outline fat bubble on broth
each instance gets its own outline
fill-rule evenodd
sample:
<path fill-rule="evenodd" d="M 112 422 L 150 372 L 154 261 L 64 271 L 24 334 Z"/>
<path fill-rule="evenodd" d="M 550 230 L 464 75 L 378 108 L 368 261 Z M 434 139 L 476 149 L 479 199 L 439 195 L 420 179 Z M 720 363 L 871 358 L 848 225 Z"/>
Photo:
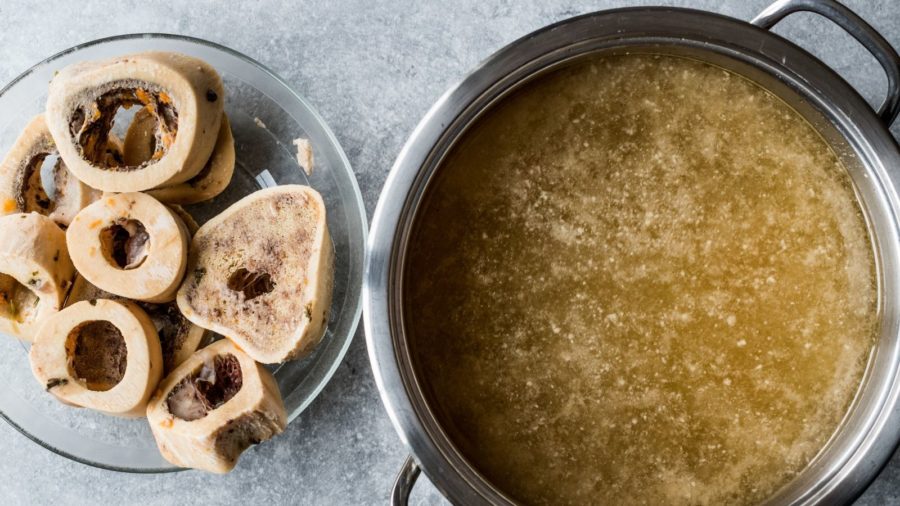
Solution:
<path fill-rule="evenodd" d="M 813 128 L 788 106 L 750 81 L 708 64 L 669 56 L 624 55 L 593 58 L 544 76 L 505 99 L 468 131 L 448 156 L 417 217 L 406 269 L 406 320 L 418 376 L 426 382 L 431 405 L 465 457 L 511 498 L 527 504 L 752 504 L 764 500 L 804 468 L 835 431 L 858 389 L 877 328 L 877 289 L 871 240 L 844 166 Z"/>

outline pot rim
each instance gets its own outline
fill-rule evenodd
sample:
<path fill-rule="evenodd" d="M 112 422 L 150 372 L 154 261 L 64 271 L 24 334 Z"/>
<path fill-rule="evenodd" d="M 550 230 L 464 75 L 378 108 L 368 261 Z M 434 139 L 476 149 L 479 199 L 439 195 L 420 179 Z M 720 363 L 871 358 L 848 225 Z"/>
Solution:
<path fill-rule="evenodd" d="M 786 39 L 744 21 L 705 11 L 668 7 L 640 7 L 598 11 L 551 24 L 510 43 L 479 64 L 472 72 L 442 95 L 417 126 L 390 171 L 372 220 L 364 282 L 364 322 L 370 359 L 381 398 L 397 432 L 436 487 L 451 500 L 466 504 L 513 503 L 481 475 L 458 451 L 429 409 L 409 359 L 402 313 L 402 266 L 409 234 L 421 196 L 444 155 L 478 115 L 514 89 L 555 65 L 600 49 L 585 50 L 587 44 L 603 41 L 617 48 L 652 43 L 686 47 L 721 54 L 776 77 L 830 121 L 853 148 L 866 173 L 872 177 L 888 214 L 885 232 L 879 231 L 877 253 L 890 249 L 890 274 L 894 271 L 893 258 L 897 256 L 900 175 L 894 176 L 885 167 L 900 167 L 900 150 L 885 124 L 851 86 L 820 60 Z M 877 404 L 872 407 L 864 428 L 836 465 L 826 466 L 824 477 L 802 490 L 774 495 L 772 502 L 848 501 L 860 494 L 886 462 L 898 444 L 900 423 L 898 369 L 897 319 L 892 304 L 883 317 L 893 319 L 876 347 L 881 348 L 880 367 L 887 370 L 880 379 Z M 861 385 L 871 390 L 869 372 Z M 876 367 L 870 360 L 869 371 Z"/>

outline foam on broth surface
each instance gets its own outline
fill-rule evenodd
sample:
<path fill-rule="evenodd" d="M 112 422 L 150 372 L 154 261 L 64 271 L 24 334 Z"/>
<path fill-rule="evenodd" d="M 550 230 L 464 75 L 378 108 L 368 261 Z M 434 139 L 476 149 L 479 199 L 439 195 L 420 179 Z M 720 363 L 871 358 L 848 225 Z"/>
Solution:
<path fill-rule="evenodd" d="M 844 167 L 823 140 L 794 110 L 750 81 L 704 63 L 669 56 L 625 55 L 595 58 L 545 76 L 505 99 L 470 130 L 447 158 L 416 221 L 406 273 L 406 318 L 418 375 L 426 382 L 431 404 L 463 453 L 494 483 L 516 500 L 533 504 L 752 504 L 764 500 L 806 466 L 837 428 L 859 385 L 877 327 L 875 267 L 871 241 Z"/>

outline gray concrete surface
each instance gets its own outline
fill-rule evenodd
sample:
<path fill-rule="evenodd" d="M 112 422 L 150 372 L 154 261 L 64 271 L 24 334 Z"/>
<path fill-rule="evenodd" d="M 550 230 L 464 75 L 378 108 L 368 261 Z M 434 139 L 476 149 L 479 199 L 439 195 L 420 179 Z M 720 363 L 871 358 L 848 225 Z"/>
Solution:
<path fill-rule="evenodd" d="M 579 2 L 559 0 L 347 1 L 247 0 L 238 3 L 207 0 L 166 4 L 146 0 L 98 1 L 49 1 L 3 0 L 0 4 L 0 82 L 5 83 L 36 62 L 60 50 L 91 39 L 122 33 L 147 31 L 179 33 L 205 38 L 234 48 L 273 68 L 316 106 L 338 136 L 355 169 L 370 215 L 389 167 L 414 126 L 441 93 L 477 63 L 508 42 L 546 24 L 592 10 L 630 5 L 673 4 L 714 11 L 747 20 L 768 4 L 768 0 L 608 1 Z M 0 423 L 0 504 L 386 504 L 393 479 L 406 454 L 383 409 L 374 384 L 360 330 L 342 367 L 320 397 L 276 440 L 250 451 L 232 474 L 222 477 L 193 472 L 153 476 L 116 474 L 73 463 L 38 446 L 4 423 Z M 873 59 L 838 29 L 808 14 L 792 16 L 778 30 L 824 58 L 872 101 L 880 101 L 886 82 Z M 900 48 L 900 2 L 893 0 L 855 0 L 847 2 Z M 862 505 L 900 504 L 900 455 L 895 458 L 858 502 Z M 414 504 L 440 504 L 440 495 L 422 479 L 414 494 Z"/>

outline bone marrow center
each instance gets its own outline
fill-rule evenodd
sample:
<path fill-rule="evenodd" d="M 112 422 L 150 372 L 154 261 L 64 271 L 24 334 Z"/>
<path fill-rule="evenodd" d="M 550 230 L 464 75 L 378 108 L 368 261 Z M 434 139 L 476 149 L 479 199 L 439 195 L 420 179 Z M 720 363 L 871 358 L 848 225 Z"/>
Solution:
<path fill-rule="evenodd" d="M 54 210 L 56 194 L 60 187 L 58 181 L 62 176 L 61 161 L 55 153 L 40 152 L 34 155 L 28 162 L 23 173 L 21 174 L 16 197 L 18 207 L 25 212 L 36 212 L 46 215 Z"/>
<path fill-rule="evenodd" d="M 191 421 L 203 418 L 209 413 L 227 402 L 239 392 L 243 384 L 243 378 L 239 360 L 232 354 L 217 355 L 211 360 L 205 361 L 199 368 L 179 382 L 171 391 L 166 400 L 167 407 L 170 413 L 176 417 L 186 421 Z"/>
<path fill-rule="evenodd" d="M 150 244 L 150 237 L 145 227 L 140 221 L 131 219 L 122 219 L 113 224 L 102 229 L 100 233 L 101 245 L 104 255 L 113 266 L 126 270 L 134 269 L 140 266 L 147 257 Z"/>
<path fill-rule="evenodd" d="M 227 286 L 230 290 L 243 292 L 245 300 L 250 300 L 265 294 L 269 293 L 274 289 L 276 285 L 269 274 L 265 272 L 256 272 L 250 271 L 244 268 L 239 268 L 230 275 L 227 282 Z"/>
<path fill-rule="evenodd" d="M 171 97 L 164 90 L 156 89 L 144 83 L 125 82 L 119 83 L 89 102 L 75 109 L 69 118 L 69 130 L 75 141 L 76 147 L 85 159 L 101 167 L 118 170 L 132 170 L 141 169 L 161 159 L 173 144 L 178 131 L 178 114 Z M 130 109 L 134 105 L 143 106 L 157 120 L 154 138 L 154 151 L 151 159 L 137 166 L 112 166 L 105 157 L 107 141 L 114 124 L 118 108 Z"/>
<path fill-rule="evenodd" d="M 28 287 L 20 283 L 13 277 L 6 274 L 0 273 L 0 315 L 8 319 L 21 323 L 29 321 L 39 302 L 39 297 Z M 30 281 L 33 287 L 37 288 L 41 284 L 41 280 L 35 278 Z"/>
<path fill-rule="evenodd" d="M 80 324 L 71 331 L 67 339 L 66 348 L 72 374 L 85 383 L 88 389 L 95 391 L 107 391 L 116 386 L 124 377 L 127 365 L 127 350 L 124 338 L 120 330 L 109 321 L 95 320 Z"/>

